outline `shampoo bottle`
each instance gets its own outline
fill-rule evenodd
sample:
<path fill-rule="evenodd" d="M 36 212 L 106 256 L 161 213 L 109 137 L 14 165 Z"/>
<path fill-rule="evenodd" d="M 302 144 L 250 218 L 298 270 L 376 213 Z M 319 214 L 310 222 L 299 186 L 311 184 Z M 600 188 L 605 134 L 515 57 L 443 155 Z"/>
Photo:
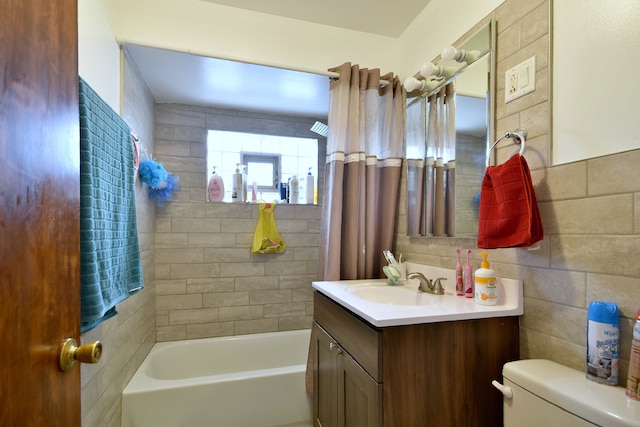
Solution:
<path fill-rule="evenodd" d="M 224 182 L 221 176 L 216 174 L 214 166 L 212 175 L 209 181 L 208 188 L 208 202 L 217 201 L 222 201 L 224 197 Z"/>
<path fill-rule="evenodd" d="M 470 257 L 471 250 L 467 250 L 466 264 L 464 272 L 464 296 L 467 298 L 474 298 L 473 289 L 473 275 L 469 257 Z"/>
<path fill-rule="evenodd" d="M 248 195 L 249 194 L 248 189 L 248 178 L 246 165 L 240 165 L 241 170 L 239 171 L 242 175 L 242 197 L 241 201 L 246 202 L 250 201 L 249 200 Z"/>
<path fill-rule="evenodd" d="M 456 295 L 459 296 L 463 296 L 464 294 L 463 270 L 461 265 L 460 258 L 461 248 L 456 250 L 457 254 L 456 273 Z"/>
<path fill-rule="evenodd" d="M 311 168 L 310 166 L 308 174 L 306 178 L 306 186 L 305 190 L 306 203 L 309 204 L 314 204 L 314 177 L 311 172 Z"/>
<path fill-rule="evenodd" d="M 475 303 L 482 305 L 495 305 L 497 301 L 497 279 L 494 270 L 490 269 L 490 265 L 487 259 L 489 253 L 485 252 L 479 254 L 483 256 L 483 260 L 481 264 L 481 268 L 477 269 L 475 273 L 474 285 L 475 287 Z"/>
<path fill-rule="evenodd" d="M 244 180 L 243 175 L 240 170 L 240 164 L 238 163 L 234 174 L 232 178 L 232 192 L 231 196 L 232 202 L 243 202 L 243 194 L 246 192 L 243 190 L 243 186 Z"/>
<path fill-rule="evenodd" d="M 299 202 L 299 182 L 297 176 L 294 175 L 290 180 L 289 184 L 290 186 L 290 198 L 289 203 L 294 204 L 298 204 Z"/>

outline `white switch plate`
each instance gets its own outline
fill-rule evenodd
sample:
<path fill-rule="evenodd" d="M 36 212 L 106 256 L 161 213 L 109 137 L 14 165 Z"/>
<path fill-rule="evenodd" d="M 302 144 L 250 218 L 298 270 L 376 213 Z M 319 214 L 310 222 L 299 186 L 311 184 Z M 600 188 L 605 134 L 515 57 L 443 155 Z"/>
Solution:
<path fill-rule="evenodd" d="M 535 55 L 505 72 L 505 104 L 523 96 L 535 90 Z"/>

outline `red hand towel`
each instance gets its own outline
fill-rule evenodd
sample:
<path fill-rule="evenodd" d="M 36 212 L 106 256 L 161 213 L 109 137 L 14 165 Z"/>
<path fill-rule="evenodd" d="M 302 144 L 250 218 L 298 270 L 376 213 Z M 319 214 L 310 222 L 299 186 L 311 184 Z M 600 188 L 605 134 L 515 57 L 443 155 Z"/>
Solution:
<path fill-rule="evenodd" d="M 487 249 L 517 247 L 527 247 L 543 239 L 543 229 L 536 197 L 527 162 L 520 154 L 516 154 L 502 165 L 488 167 L 484 177 L 481 190 L 479 218 L 478 247 Z"/>

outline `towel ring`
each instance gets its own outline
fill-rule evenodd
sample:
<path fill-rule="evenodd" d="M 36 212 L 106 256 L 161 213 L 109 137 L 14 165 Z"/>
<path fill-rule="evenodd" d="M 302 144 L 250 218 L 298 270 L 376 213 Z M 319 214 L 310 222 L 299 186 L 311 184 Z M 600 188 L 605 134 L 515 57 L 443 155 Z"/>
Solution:
<path fill-rule="evenodd" d="M 527 129 L 522 127 L 521 127 L 513 131 L 508 131 L 494 142 L 489 151 L 487 158 L 487 166 L 489 166 L 490 155 L 496 145 L 504 139 L 507 138 L 514 138 L 514 144 L 520 145 L 520 149 L 519 154 L 523 155 L 525 148 L 525 141 L 528 135 Z"/>

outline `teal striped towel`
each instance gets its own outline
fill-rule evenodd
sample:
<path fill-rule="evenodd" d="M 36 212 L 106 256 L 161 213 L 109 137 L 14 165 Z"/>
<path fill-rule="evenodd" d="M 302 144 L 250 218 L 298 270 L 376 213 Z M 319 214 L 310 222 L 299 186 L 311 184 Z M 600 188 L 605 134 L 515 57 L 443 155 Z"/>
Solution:
<path fill-rule="evenodd" d="M 136 218 L 135 193 L 135 174 L 133 162 L 133 149 L 130 130 L 124 120 L 80 77 L 80 186 L 81 318 L 81 331 L 86 332 L 117 313 L 116 305 L 143 288 L 142 273 Z"/>

